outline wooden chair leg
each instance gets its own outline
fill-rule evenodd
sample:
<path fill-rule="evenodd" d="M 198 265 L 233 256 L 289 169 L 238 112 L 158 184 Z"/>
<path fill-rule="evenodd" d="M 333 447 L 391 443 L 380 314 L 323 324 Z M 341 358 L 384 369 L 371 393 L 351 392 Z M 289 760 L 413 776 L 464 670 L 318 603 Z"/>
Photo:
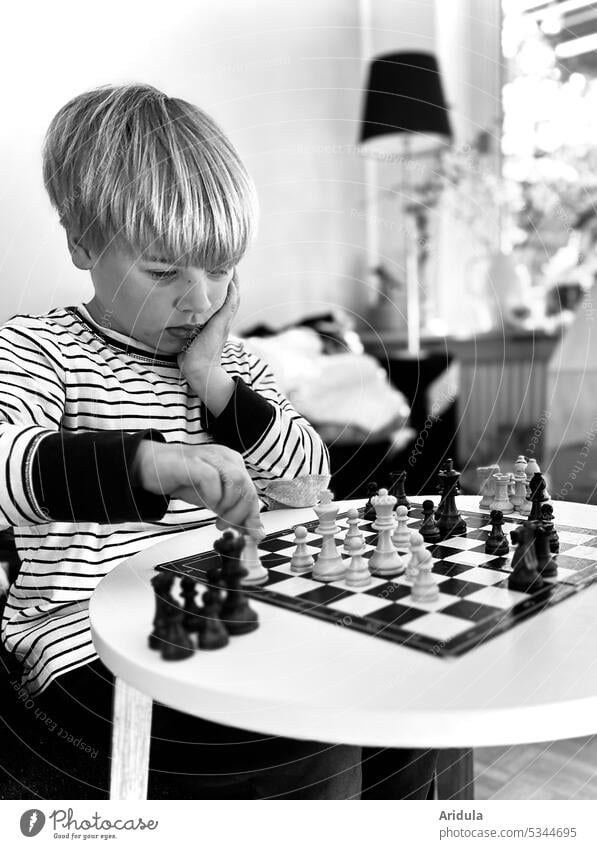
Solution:
<path fill-rule="evenodd" d="M 436 775 L 436 798 L 442 800 L 474 800 L 473 749 L 446 749 L 439 752 Z"/>
<path fill-rule="evenodd" d="M 115 683 L 113 710 L 112 754 L 110 788 L 110 800 L 141 800 L 147 798 L 151 731 L 152 699 L 129 685 L 117 676 Z"/>

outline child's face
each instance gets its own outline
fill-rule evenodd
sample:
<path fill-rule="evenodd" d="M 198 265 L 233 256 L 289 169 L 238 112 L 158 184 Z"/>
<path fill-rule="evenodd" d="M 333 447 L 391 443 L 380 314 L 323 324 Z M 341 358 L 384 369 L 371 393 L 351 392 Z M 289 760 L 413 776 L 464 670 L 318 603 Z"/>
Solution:
<path fill-rule="evenodd" d="M 183 349 L 194 328 L 203 326 L 223 305 L 234 268 L 213 275 L 197 267 L 173 266 L 167 262 L 118 247 L 110 247 L 99 253 L 90 252 L 92 263 L 91 274 L 96 294 L 88 306 L 96 321 L 148 345 L 162 353 L 178 353 Z"/>

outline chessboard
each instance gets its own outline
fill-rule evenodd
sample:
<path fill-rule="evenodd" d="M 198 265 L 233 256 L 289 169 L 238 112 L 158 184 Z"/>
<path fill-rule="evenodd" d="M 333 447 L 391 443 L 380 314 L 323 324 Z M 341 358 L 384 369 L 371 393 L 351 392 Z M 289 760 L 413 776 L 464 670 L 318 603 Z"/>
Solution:
<path fill-rule="evenodd" d="M 295 536 L 292 528 L 271 534 L 259 542 L 259 555 L 268 572 L 268 582 L 258 587 L 246 588 L 247 595 L 254 599 L 442 657 L 459 656 L 597 581 L 597 531 L 556 524 L 561 549 L 555 557 L 558 568 L 558 577 L 546 580 L 546 585 L 533 593 L 509 590 L 508 581 L 515 546 L 511 544 L 509 553 L 502 557 L 485 554 L 485 542 L 491 529 L 488 514 L 460 511 L 467 524 L 467 533 L 425 546 L 431 550 L 434 575 L 439 585 L 439 600 L 429 603 L 418 603 L 412 600 L 410 582 L 402 575 L 391 579 L 375 577 L 364 587 L 350 587 L 343 581 L 324 583 L 313 579 L 310 572 L 297 575 L 290 568 Z M 208 568 L 219 563 L 218 554 L 209 551 L 161 564 L 156 569 L 188 576 L 206 584 Z M 359 527 L 365 538 L 364 558 L 369 558 L 376 547 L 377 535 L 360 510 Z M 315 557 L 321 548 L 323 538 L 314 532 L 319 520 L 306 523 L 308 549 Z M 342 547 L 348 524 L 345 514 L 338 516 L 336 542 L 343 557 L 348 558 Z M 420 528 L 423 515 L 420 505 L 415 504 L 409 512 L 407 524 L 413 532 Z M 504 530 L 505 535 L 526 520 L 524 516 L 510 514 L 505 517 Z"/>

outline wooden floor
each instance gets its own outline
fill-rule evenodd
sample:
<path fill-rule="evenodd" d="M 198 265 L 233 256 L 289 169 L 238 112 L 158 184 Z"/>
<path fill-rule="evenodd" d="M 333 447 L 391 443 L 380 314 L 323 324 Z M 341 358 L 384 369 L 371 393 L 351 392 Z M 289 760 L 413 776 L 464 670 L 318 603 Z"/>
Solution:
<path fill-rule="evenodd" d="M 520 800 L 543 799 L 568 799 L 597 800 L 597 736 L 584 738 L 504 748 L 486 748 L 474 750 L 475 798 L 480 800 L 493 799 Z"/>

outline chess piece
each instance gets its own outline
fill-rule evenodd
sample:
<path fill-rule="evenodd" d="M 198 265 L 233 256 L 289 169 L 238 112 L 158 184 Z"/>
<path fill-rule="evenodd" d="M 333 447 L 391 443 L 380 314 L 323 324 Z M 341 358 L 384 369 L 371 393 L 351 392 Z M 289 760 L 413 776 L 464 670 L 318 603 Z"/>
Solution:
<path fill-rule="evenodd" d="M 319 523 L 314 532 L 323 536 L 327 533 L 336 533 L 340 530 L 336 523 L 339 507 L 333 500 L 333 493 L 329 490 L 323 490 L 320 494 L 320 499 L 318 504 L 313 508 L 319 519 Z"/>
<path fill-rule="evenodd" d="M 514 464 L 514 474 L 515 478 L 525 474 L 525 480 L 526 478 L 527 459 L 523 455 L 519 455 L 517 459 Z"/>
<path fill-rule="evenodd" d="M 514 481 L 514 492 L 510 496 L 510 500 L 515 512 L 520 512 L 520 509 L 526 500 L 526 477 L 523 472 L 520 474 L 515 474 Z"/>
<path fill-rule="evenodd" d="M 361 539 L 353 536 L 349 540 L 349 549 L 350 557 L 349 566 L 345 576 L 346 584 L 352 587 L 359 587 L 368 585 L 371 581 L 371 575 L 367 560 L 363 557 L 364 545 Z"/>
<path fill-rule="evenodd" d="M 208 588 L 203 595 L 203 605 L 204 627 L 199 633 L 199 649 L 204 650 L 215 650 L 225 647 L 229 642 L 228 632 L 220 617 L 222 606 L 222 595 L 219 585 L 219 569 L 209 569 L 208 574 Z"/>
<path fill-rule="evenodd" d="M 496 474 L 494 477 L 496 484 L 496 492 L 494 501 L 490 505 L 491 510 L 498 510 L 505 514 L 511 513 L 515 510 L 509 498 L 508 489 L 510 482 L 510 474 Z"/>
<path fill-rule="evenodd" d="M 418 603 L 434 603 L 438 601 L 439 597 L 439 590 L 437 580 L 432 572 L 432 558 L 431 553 L 428 549 L 424 549 L 422 555 L 421 560 L 418 566 L 418 572 L 412 587 L 412 600 Z"/>
<path fill-rule="evenodd" d="M 319 528 L 324 529 L 318 531 L 322 536 L 322 544 L 320 552 L 315 561 L 312 571 L 312 579 L 324 582 L 340 581 L 344 576 L 348 567 L 337 548 L 335 536 L 339 529 L 335 522 L 337 514 L 337 507 L 332 519 L 330 512 L 326 515 L 327 504 L 321 505 L 315 508 L 320 518 Z"/>
<path fill-rule="evenodd" d="M 422 536 L 417 532 L 410 532 L 410 555 L 404 576 L 404 579 L 411 584 L 417 576 L 420 564 L 424 558 L 425 550 L 425 543 Z"/>
<path fill-rule="evenodd" d="M 442 506 L 440 515 L 437 523 L 440 533 L 440 539 L 445 539 L 452 536 L 466 533 L 467 527 L 465 522 L 458 510 L 456 504 L 456 496 L 459 492 L 459 488 L 460 472 L 453 469 L 453 461 L 449 459 L 445 462 L 443 471 L 439 473 L 443 478 Z"/>
<path fill-rule="evenodd" d="M 524 516 L 529 516 L 531 512 L 532 506 L 530 499 L 530 487 L 528 482 L 525 483 L 525 496 L 517 511 Z"/>
<path fill-rule="evenodd" d="M 294 543 L 296 547 L 291 559 L 290 568 L 293 573 L 299 574 L 303 574 L 311 571 L 314 564 L 314 559 L 312 555 L 308 550 L 306 541 L 308 532 L 306 527 L 300 525 L 295 527 L 294 531 L 295 535 Z"/>
<path fill-rule="evenodd" d="M 225 599 L 220 612 L 220 617 L 226 629 L 231 636 L 243 635 L 254 631 L 258 626 L 258 615 L 249 605 L 247 597 L 241 588 L 241 582 L 247 573 L 241 562 L 241 556 L 245 543 L 245 538 L 227 530 L 214 544 L 214 549 L 220 554 L 222 561 L 222 575 L 227 590 Z"/>
<path fill-rule="evenodd" d="M 444 497 L 446 489 L 446 480 L 445 476 L 446 470 L 453 467 L 453 462 L 450 458 L 444 461 L 444 462 L 438 476 L 437 487 L 437 491 L 439 495 L 439 500 L 435 515 L 436 520 L 439 520 L 443 512 L 444 502 Z"/>
<path fill-rule="evenodd" d="M 550 504 L 543 504 L 541 508 L 541 521 L 545 526 L 550 528 L 550 550 L 553 555 L 559 553 L 559 536 L 555 528 L 553 512 L 553 506 Z"/>
<path fill-rule="evenodd" d="M 244 535 L 244 544 L 241 554 L 241 565 L 245 569 L 247 574 L 241 579 L 241 586 L 259 586 L 267 583 L 269 575 L 268 571 L 263 565 L 259 556 L 258 544 L 265 535 L 264 531 L 254 531 Z"/>
<path fill-rule="evenodd" d="M 531 457 L 527 462 L 527 465 L 525 471 L 527 482 L 530 483 L 534 475 L 541 472 L 539 465 L 536 460 L 536 459 Z"/>
<path fill-rule="evenodd" d="M 388 489 L 389 494 L 396 497 L 396 506 L 405 506 L 407 510 L 410 509 L 411 505 L 407 498 L 405 493 L 406 477 L 407 475 L 406 471 L 390 472 L 390 477 L 391 483 Z"/>
<path fill-rule="evenodd" d="M 196 603 L 197 591 L 197 582 L 193 577 L 186 575 L 181 580 L 181 593 L 184 599 L 184 613 L 183 626 L 186 632 L 191 633 L 197 633 L 201 631 L 205 624 L 203 608 Z"/>
<path fill-rule="evenodd" d="M 537 559 L 535 551 L 535 541 L 536 523 L 527 522 L 510 532 L 511 540 L 517 546 L 512 559 L 512 570 L 508 579 L 508 585 L 510 589 L 526 592 L 536 592 L 544 586 L 543 580 L 539 574 Z"/>
<path fill-rule="evenodd" d="M 378 529 L 378 539 L 376 548 L 369 561 L 370 569 L 373 575 L 386 576 L 392 576 L 400 574 L 405 571 L 405 565 L 393 545 L 392 540 L 392 533 L 394 529 L 393 509 L 396 502 L 395 497 L 389 495 L 387 489 L 380 489 L 379 495 L 372 498 L 372 503 L 376 511 L 376 522 Z"/>
<path fill-rule="evenodd" d="M 540 521 L 542 517 L 541 509 L 544 502 L 548 500 L 545 494 L 546 484 L 544 479 L 540 472 L 536 472 L 533 476 L 529 484 L 530 494 L 530 499 L 532 507 L 529 517 L 529 521 Z"/>
<path fill-rule="evenodd" d="M 477 472 L 480 488 L 481 500 L 479 504 L 479 509 L 484 510 L 488 510 L 495 496 L 495 481 L 493 476 L 500 473 L 500 467 L 496 464 L 477 468 Z"/>
<path fill-rule="evenodd" d="M 194 654 L 195 648 L 191 638 L 186 632 L 183 626 L 183 621 L 185 614 L 182 608 L 178 606 L 169 606 L 167 609 L 165 626 L 164 631 L 164 638 L 161 649 L 161 656 L 164 661 L 173 661 L 186 659 Z"/>
<path fill-rule="evenodd" d="M 408 512 L 406 506 L 402 505 L 396 508 L 395 514 L 396 522 L 394 530 L 392 534 L 392 543 L 397 550 L 402 551 L 408 551 L 410 543 L 410 532 L 407 525 L 408 519 Z"/>
<path fill-rule="evenodd" d="M 368 500 L 365 506 L 363 517 L 366 521 L 375 521 L 375 510 L 372 503 L 372 498 L 377 495 L 378 489 L 377 482 L 372 481 L 367 485 L 367 489 L 366 493 Z"/>
<path fill-rule="evenodd" d="M 538 521 L 535 536 L 535 548 L 538 564 L 538 571 L 542 578 L 553 578 L 557 577 L 557 565 L 550 549 L 550 542 L 551 530 L 549 521 L 545 523 Z"/>
<path fill-rule="evenodd" d="M 351 550 L 350 541 L 353 539 L 358 539 L 361 545 L 364 545 L 364 538 L 359 528 L 359 517 L 357 509 L 351 507 L 347 514 L 347 519 L 348 529 L 344 537 L 343 552 L 350 555 Z"/>
<path fill-rule="evenodd" d="M 491 510 L 490 519 L 492 523 L 492 528 L 485 544 L 485 553 L 497 556 L 505 556 L 509 550 L 509 545 L 506 537 L 502 530 L 504 519 L 502 511 L 498 510 Z"/>
<path fill-rule="evenodd" d="M 434 503 L 430 500 L 424 500 L 422 506 L 424 517 L 419 532 L 425 542 L 430 543 L 437 542 L 440 538 L 440 531 L 434 516 Z"/>
<path fill-rule="evenodd" d="M 149 648 L 161 651 L 166 636 L 166 632 L 168 609 L 171 604 L 177 605 L 177 602 L 170 596 L 170 592 L 173 585 L 174 577 L 173 573 L 159 572 L 151 578 L 155 596 L 155 612 L 153 622 L 153 628 L 148 640 Z"/>

